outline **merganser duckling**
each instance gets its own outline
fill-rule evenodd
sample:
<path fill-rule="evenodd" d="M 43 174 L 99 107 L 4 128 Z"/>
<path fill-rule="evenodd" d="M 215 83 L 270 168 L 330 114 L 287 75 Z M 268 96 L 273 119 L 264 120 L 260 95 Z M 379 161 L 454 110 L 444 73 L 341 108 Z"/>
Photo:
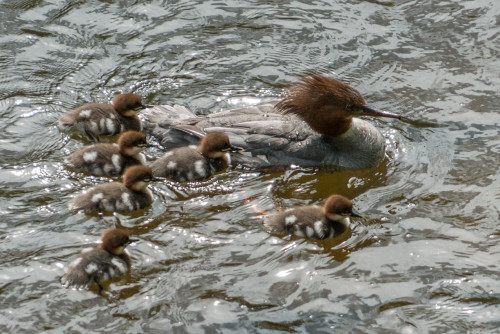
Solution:
<path fill-rule="evenodd" d="M 350 200 L 340 195 L 332 195 L 326 201 L 323 207 L 317 206 L 296 207 L 280 213 L 269 215 L 265 217 L 264 224 L 270 233 L 283 235 L 285 234 L 314 239 L 324 239 L 341 235 L 350 225 L 350 221 L 349 216 L 354 217 L 363 217 L 353 211 L 353 206 Z"/>
<path fill-rule="evenodd" d="M 124 276 L 130 270 L 131 264 L 131 260 L 129 254 L 124 248 L 130 244 L 139 240 L 130 238 L 127 231 L 119 229 L 114 229 L 104 232 L 101 238 L 102 244 L 95 247 L 82 250 L 79 256 L 70 262 L 67 273 L 61 278 L 61 282 L 65 287 L 86 288 L 94 281 L 99 287 L 99 294 L 103 289 L 101 283 Z"/>
<path fill-rule="evenodd" d="M 175 149 L 166 153 L 160 158 L 152 163 L 150 166 L 155 177 L 163 177 L 171 179 L 175 181 L 199 181 L 207 179 L 212 175 L 227 168 L 231 162 L 229 152 L 235 152 L 242 149 L 231 146 L 228 136 L 218 133 L 208 133 L 202 140 L 198 147 L 194 146 L 184 147 Z"/>
<path fill-rule="evenodd" d="M 128 131 L 121 134 L 117 144 L 105 143 L 98 143 L 84 148 L 74 152 L 65 158 L 65 163 L 73 169 L 77 171 L 83 171 L 93 175 L 107 175 L 120 174 L 128 167 L 136 165 L 146 165 L 146 160 L 144 156 L 141 152 L 148 146 L 145 134 L 135 131 Z"/>
<path fill-rule="evenodd" d="M 128 130 L 142 131 L 142 124 L 136 113 L 151 106 L 143 105 L 140 97 L 134 94 L 119 94 L 114 99 L 112 104 L 93 103 L 85 105 L 67 112 L 58 121 L 58 127 L 60 131 L 67 132 L 73 129 L 85 132 L 91 141 L 95 142 L 98 141 L 98 135 L 112 136 Z"/>
<path fill-rule="evenodd" d="M 401 118 L 396 115 L 377 111 L 367 106 L 363 96 L 355 89 L 337 80 L 316 74 L 306 76 L 290 90 L 285 98 L 278 102 L 268 103 L 220 112 L 201 117 L 197 117 L 182 107 L 156 106 L 143 114 L 145 131 L 156 137 L 164 147 L 178 147 L 198 142 L 201 133 L 219 132 L 226 134 L 233 144 L 251 153 L 252 158 L 241 154 L 232 155 L 233 162 L 251 168 L 288 166 L 293 165 L 317 167 L 324 166 L 342 169 L 358 169 L 374 167 L 384 159 L 385 139 L 371 123 L 355 117 L 366 116 Z"/>
<path fill-rule="evenodd" d="M 154 180 L 151 169 L 145 166 L 133 166 L 126 169 L 123 178 L 123 183 L 119 182 L 112 182 L 100 184 L 81 194 L 76 197 L 71 201 L 69 206 L 72 211 L 83 210 L 87 212 L 93 211 L 106 212 L 129 212 L 147 207 L 153 203 L 153 196 L 147 185 Z"/>

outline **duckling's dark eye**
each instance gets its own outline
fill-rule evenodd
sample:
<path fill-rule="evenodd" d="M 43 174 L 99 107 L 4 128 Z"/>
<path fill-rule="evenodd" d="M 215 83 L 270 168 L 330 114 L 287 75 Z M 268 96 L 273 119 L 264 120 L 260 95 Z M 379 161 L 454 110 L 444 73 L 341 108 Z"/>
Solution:
<path fill-rule="evenodd" d="M 347 108 L 345 109 L 349 111 L 353 110 L 354 106 L 353 104 L 347 104 L 345 108 Z"/>

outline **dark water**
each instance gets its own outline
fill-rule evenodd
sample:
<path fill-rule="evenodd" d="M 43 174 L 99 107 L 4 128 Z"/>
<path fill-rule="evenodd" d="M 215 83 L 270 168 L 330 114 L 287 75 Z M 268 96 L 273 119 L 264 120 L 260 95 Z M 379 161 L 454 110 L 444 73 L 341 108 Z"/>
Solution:
<path fill-rule="evenodd" d="M 0 230 L 0 329 L 3 333 L 76 332 L 153 333 L 239 332 L 384 333 L 491 333 L 500 326 L 500 93 L 500 3 L 490 0 L 462 1 L 264 1 L 44 1 L 11 0 L 0 3 L 0 160 L 1 215 Z M 311 169 L 298 169 L 266 175 L 233 170 L 197 184 L 154 184 L 155 202 L 151 208 L 129 215 L 106 216 L 103 222 L 82 214 L 72 215 L 67 209 L 68 199 L 92 185 L 109 180 L 68 172 L 62 164 L 63 156 L 85 144 L 59 134 L 53 123 L 64 111 L 91 101 L 107 102 L 120 92 L 136 92 L 149 104 L 181 104 L 201 115 L 279 95 L 300 74 L 309 69 L 332 75 L 360 89 L 371 106 L 406 116 L 406 121 L 372 120 L 387 139 L 387 159 L 376 169 L 332 174 Z M 333 192 L 352 198 L 356 209 L 367 217 L 340 239 L 323 241 L 285 240 L 265 234 L 251 206 L 267 210 L 295 205 L 320 204 Z M 130 276 L 109 285 L 102 298 L 93 291 L 64 290 L 58 281 L 70 260 L 83 248 L 93 244 L 103 230 L 117 226 L 127 228 L 142 241 L 129 247 L 134 262 Z M 154 149 L 147 152 L 150 160 L 161 153 Z"/>

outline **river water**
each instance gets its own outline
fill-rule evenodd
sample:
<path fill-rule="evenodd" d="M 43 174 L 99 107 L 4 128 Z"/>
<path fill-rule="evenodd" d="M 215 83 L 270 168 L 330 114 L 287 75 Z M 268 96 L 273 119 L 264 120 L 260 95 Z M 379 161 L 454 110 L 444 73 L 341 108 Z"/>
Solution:
<path fill-rule="evenodd" d="M 494 333 L 500 325 L 500 5 L 497 0 L 389 1 L 101 1 L 11 0 L 0 3 L 0 160 L 0 213 L 0 330 L 4 333 L 76 333 L 80 332 L 159 333 L 269 333 L 273 332 L 354 333 Z M 118 92 L 135 92 L 148 104 L 180 104 L 201 115 L 281 96 L 293 81 L 309 69 L 333 76 L 359 89 L 371 107 L 403 115 L 405 120 L 371 120 L 387 139 L 387 158 L 378 167 L 368 170 L 331 173 L 314 169 L 298 169 L 268 174 L 232 170 L 200 183 L 157 183 L 151 186 L 156 199 L 152 207 L 132 214 L 107 215 L 100 221 L 97 216 L 69 213 L 67 203 L 75 194 L 107 179 L 68 171 L 62 163 L 64 156 L 88 143 L 60 134 L 53 124 L 64 112 L 87 102 L 109 102 Z M 321 204 L 333 192 L 352 198 L 356 210 L 364 215 L 348 233 L 336 240 L 310 241 L 272 237 L 264 231 L 252 206 L 271 211 L 296 205 Z M 115 227 L 126 228 L 141 241 L 128 247 L 133 259 L 131 274 L 106 286 L 106 292 L 65 290 L 58 282 L 69 262 L 82 249 L 95 244 L 103 230 Z M 150 161 L 162 153 L 154 147 L 146 152 Z"/>

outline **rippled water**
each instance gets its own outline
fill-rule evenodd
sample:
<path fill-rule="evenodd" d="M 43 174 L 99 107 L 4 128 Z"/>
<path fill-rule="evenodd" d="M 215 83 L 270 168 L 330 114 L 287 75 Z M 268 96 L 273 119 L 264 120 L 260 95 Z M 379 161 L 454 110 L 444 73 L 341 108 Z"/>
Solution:
<path fill-rule="evenodd" d="M 497 1 L 354 1 L 223 1 L 41 1 L 11 0 L 0 3 L 0 97 L 1 207 L 0 328 L 3 333 L 70 332 L 238 332 L 465 333 L 494 332 L 500 324 L 500 227 L 500 7 Z M 90 101 L 109 102 L 117 92 L 136 92 L 149 104 L 181 104 L 201 115 L 244 104 L 249 100 L 280 96 L 297 76 L 309 69 L 331 74 L 359 89 L 372 107 L 405 115 L 406 121 L 372 120 L 388 140 L 387 159 L 376 169 L 332 174 L 311 169 L 298 169 L 267 175 L 234 170 L 200 183 L 154 184 L 154 206 L 135 214 L 98 217 L 68 213 L 67 203 L 77 192 L 109 179 L 68 172 L 62 164 L 62 157 L 85 144 L 60 134 L 53 123 L 64 111 Z M 352 197 L 356 209 L 367 216 L 339 240 L 313 241 L 279 239 L 264 232 L 252 206 L 267 210 L 295 205 L 320 204 L 333 192 Z M 102 298 L 93 291 L 64 290 L 58 281 L 70 260 L 83 248 L 93 244 L 105 228 L 125 227 L 142 240 L 129 248 L 133 258 L 132 274 L 110 285 Z M 161 154 L 157 148 L 147 152 L 150 160 Z"/>

